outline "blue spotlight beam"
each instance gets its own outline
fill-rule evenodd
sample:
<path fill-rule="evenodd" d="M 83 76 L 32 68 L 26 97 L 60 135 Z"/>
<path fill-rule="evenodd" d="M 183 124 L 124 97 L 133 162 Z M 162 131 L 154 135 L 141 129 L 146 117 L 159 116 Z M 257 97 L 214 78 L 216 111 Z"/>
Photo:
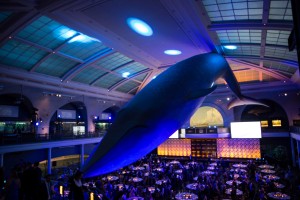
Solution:
<path fill-rule="evenodd" d="M 144 156 L 166 140 L 188 120 L 202 103 L 207 95 L 214 91 L 217 86 L 212 86 L 217 79 L 223 77 L 233 92 L 239 99 L 231 102 L 229 108 L 237 105 L 256 104 L 261 104 L 260 102 L 244 97 L 241 93 L 239 85 L 227 62 L 221 55 L 213 53 L 208 53 L 191 57 L 176 64 L 169 68 L 154 79 L 145 87 L 119 111 L 114 122 L 102 140 L 94 150 L 83 167 L 84 177 L 90 177 L 108 173 L 114 171 L 132 163 Z"/>

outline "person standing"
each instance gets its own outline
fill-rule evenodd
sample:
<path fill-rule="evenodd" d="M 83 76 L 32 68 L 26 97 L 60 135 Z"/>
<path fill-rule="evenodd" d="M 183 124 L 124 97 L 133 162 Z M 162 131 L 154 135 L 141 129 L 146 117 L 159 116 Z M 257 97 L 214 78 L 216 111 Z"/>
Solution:
<path fill-rule="evenodd" d="M 51 181 L 51 175 L 47 174 L 49 175 L 46 175 L 44 181 L 43 179 L 41 183 L 40 196 L 39 194 L 40 200 L 51 200 L 52 198 L 52 194 L 54 194 L 55 190 L 54 192 L 54 187 Z"/>
<path fill-rule="evenodd" d="M 71 178 L 70 183 L 70 199 L 73 200 L 84 200 L 84 195 L 82 181 L 82 172 L 78 170 L 75 174 L 73 178 Z"/>
<path fill-rule="evenodd" d="M 10 176 L 6 184 L 6 189 L 5 200 L 19 200 L 19 191 L 21 187 L 21 182 L 19 178 L 18 177 L 17 173 L 15 169 L 12 169 L 11 172 Z"/>

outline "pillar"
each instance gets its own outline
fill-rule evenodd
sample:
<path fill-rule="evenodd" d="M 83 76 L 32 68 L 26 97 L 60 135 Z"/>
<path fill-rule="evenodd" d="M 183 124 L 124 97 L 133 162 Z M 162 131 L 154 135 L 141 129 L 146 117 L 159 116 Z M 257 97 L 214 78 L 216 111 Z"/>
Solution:
<path fill-rule="evenodd" d="M 52 160 L 51 162 L 52 158 L 52 148 L 48 148 L 48 167 L 47 165 L 48 174 L 51 174 L 52 164 Z"/>
<path fill-rule="evenodd" d="M 84 163 L 84 144 L 81 144 L 80 147 L 80 167 L 82 167 Z"/>
<path fill-rule="evenodd" d="M 292 157 L 293 167 L 296 167 L 296 160 L 294 159 L 296 159 L 295 155 L 295 151 L 293 143 L 293 139 L 291 136 L 290 139 L 291 149 Z"/>
<path fill-rule="evenodd" d="M 0 154 L 0 167 L 3 167 L 4 165 L 4 154 L 2 154 L 4 153 Z"/>

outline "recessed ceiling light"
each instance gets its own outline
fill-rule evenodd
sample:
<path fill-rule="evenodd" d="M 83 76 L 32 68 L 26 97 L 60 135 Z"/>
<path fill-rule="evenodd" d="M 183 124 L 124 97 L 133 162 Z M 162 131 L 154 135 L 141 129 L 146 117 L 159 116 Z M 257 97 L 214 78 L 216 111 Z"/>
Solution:
<path fill-rule="evenodd" d="M 145 36 L 151 36 L 153 33 L 152 28 L 145 22 L 137 18 L 128 18 L 127 21 L 128 26 L 134 31 L 139 34 Z"/>
<path fill-rule="evenodd" d="M 182 52 L 178 50 L 165 50 L 164 53 L 168 55 L 180 55 Z"/>
<path fill-rule="evenodd" d="M 233 45 L 226 45 L 223 47 L 230 50 L 234 50 L 237 49 L 237 46 Z"/>
<path fill-rule="evenodd" d="M 123 74 L 122 72 L 122 77 L 126 78 L 131 74 L 128 72 L 124 72 Z"/>

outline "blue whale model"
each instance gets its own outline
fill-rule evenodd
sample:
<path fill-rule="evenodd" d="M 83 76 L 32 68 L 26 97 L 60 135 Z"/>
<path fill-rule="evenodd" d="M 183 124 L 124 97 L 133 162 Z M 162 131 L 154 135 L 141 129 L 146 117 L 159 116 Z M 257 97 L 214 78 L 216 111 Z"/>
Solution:
<path fill-rule="evenodd" d="M 221 55 L 213 53 L 204 54 L 197 55 L 182 61 L 169 68 L 154 79 L 119 111 L 114 122 L 111 126 L 106 134 L 90 156 L 83 167 L 84 177 L 90 177 L 108 173 L 116 170 L 128 165 L 146 155 L 159 145 L 169 138 L 169 136 L 177 130 L 193 115 L 195 111 L 201 104 L 207 95 L 214 91 L 216 87 L 214 83 L 217 79 L 221 77 L 225 79 L 228 85 L 238 99 L 230 103 L 229 107 L 234 107 L 235 105 L 258 104 L 262 103 L 242 96 L 238 83 L 226 60 Z"/>

